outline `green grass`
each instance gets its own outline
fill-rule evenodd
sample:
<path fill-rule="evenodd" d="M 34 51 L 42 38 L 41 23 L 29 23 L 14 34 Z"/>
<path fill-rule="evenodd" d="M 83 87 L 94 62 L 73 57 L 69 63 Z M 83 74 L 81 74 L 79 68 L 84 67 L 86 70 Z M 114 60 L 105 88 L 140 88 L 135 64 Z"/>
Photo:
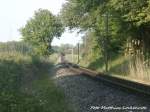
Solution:
<path fill-rule="evenodd" d="M 115 74 L 123 76 L 125 76 L 129 75 L 129 66 L 128 65 L 130 60 L 126 57 L 124 56 L 119 56 L 119 57 L 113 60 L 109 63 L 109 72 Z"/>
<path fill-rule="evenodd" d="M 150 67 L 144 65 L 142 59 L 141 61 L 138 57 L 136 60 L 132 57 L 125 56 L 119 55 L 121 56 L 113 57 L 109 62 L 109 70 L 107 74 L 118 76 L 124 78 L 130 79 L 131 80 L 135 80 L 147 83 L 148 82 L 150 81 Z M 86 67 L 99 72 L 105 72 L 105 65 L 103 59 L 104 58 L 96 58 L 98 59 L 93 59 L 93 61 L 92 62 L 88 61 L 85 62 L 88 62 L 88 66 L 87 64 Z"/>
<path fill-rule="evenodd" d="M 53 83 L 53 81 L 47 77 L 43 78 L 39 80 L 37 80 L 33 82 L 33 86 L 32 90 L 34 91 L 33 93 L 36 98 L 40 100 L 41 104 L 45 108 L 45 112 L 71 112 L 71 108 L 70 110 L 69 108 L 66 101 L 64 96 L 62 92 L 58 89 L 56 87 Z"/>
<path fill-rule="evenodd" d="M 21 53 L 13 52 L 9 53 L 5 52 L 6 53 L 2 52 L 0 54 L 0 105 L 0 112 L 71 112 L 71 110 L 65 98 L 63 93 L 56 87 L 51 78 L 53 74 L 53 66 L 51 62 L 50 63 L 47 59 L 40 57 L 40 58 L 35 56 L 23 55 Z"/>
<path fill-rule="evenodd" d="M 100 58 L 95 59 L 93 62 L 92 62 L 88 64 L 88 68 L 90 68 L 94 70 L 100 71 L 104 71 L 105 67 L 104 66 L 104 62 L 102 57 Z"/>

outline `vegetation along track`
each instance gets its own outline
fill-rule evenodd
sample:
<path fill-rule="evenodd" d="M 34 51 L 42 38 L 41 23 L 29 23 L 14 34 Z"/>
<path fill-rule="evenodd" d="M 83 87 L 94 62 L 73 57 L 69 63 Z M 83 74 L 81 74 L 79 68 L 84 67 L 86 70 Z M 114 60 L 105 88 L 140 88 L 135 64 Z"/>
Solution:
<path fill-rule="evenodd" d="M 129 111 L 136 112 L 150 112 L 150 96 L 147 94 L 142 93 L 138 91 L 138 95 L 135 89 L 131 92 L 131 87 L 128 92 L 127 89 L 128 91 L 127 87 L 124 89 L 121 87 L 109 81 L 109 82 L 107 81 L 112 79 L 110 77 L 110 79 L 105 77 L 101 78 L 97 78 L 97 74 L 91 71 L 86 69 L 80 68 L 76 65 L 68 64 L 60 64 L 56 66 L 57 70 L 56 75 L 54 78 L 56 83 L 58 87 L 62 88 L 66 96 L 71 103 L 74 108 L 75 111 L 80 112 L 129 112 Z M 103 80 L 103 79 L 107 79 L 108 80 Z M 111 80 L 114 81 L 118 81 L 116 80 Z"/>
<path fill-rule="evenodd" d="M 124 89 L 125 90 L 134 92 L 138 94 L 144 95 L 145 96 L 149 96 L 150 98 L 150 85 L 137 82 L 128 80 L 126 79 L 120 78 L 106 74 L 100 73 L 96 73 L 90 70 L 83 68 L 79 68 L 85 76 L 88 76 L 95 80 L 100 81 L 102 81 L 106 84 L 108 84 L 115 87 L 116 85 L 117 89 L 119 87 L 120 89 Z"/>

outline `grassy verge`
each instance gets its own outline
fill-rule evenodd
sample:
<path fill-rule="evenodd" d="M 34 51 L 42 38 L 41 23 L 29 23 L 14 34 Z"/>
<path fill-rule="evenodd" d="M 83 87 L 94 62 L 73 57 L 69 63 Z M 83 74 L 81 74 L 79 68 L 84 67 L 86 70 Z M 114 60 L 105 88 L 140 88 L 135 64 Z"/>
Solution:
<path fill-rule="evenodd" d="M 43 58 L 36 57 L 32 57 L 27 55 L 23 55 L 19 53 L 0 53 L 0 105 L 0 112 L 71 112 L 71 110 L 68 105 L 62 92 L 61 91 L 57 89 L 50 77 L 50 75 L 53 75 L 52 69 L 53 65 L 47 60 Z"/>
<path fill-rule="evenodd" d="M 150 67 L 144 65 L 142 60 L 138 58 L 134 59 L 132 58 L 134 57 L 117 56 L 119 57 L 115 58 L 109 62 L 109 70 L 108 74 L 118 77 L 128 79 L 126 80 L 131 80 L 144 83 L 149 84 L 150 78 Z M 90 63 L 85 67 L 87 67 L 91 69 L 95 70 L 99 72 L 104 72 L 105 70 L 105 66 L 103 62 L 104 62 L 103 59 L 99 58 L 98 59 L 94 59 L 96 60 Z"/>

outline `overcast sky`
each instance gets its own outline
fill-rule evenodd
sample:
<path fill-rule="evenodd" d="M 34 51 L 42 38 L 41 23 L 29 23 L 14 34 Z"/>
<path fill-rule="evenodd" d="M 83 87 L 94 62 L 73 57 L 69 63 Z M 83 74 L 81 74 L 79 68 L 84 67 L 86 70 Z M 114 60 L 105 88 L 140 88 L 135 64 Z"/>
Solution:
<path fill-rule="evenodd" d="M 62 6 L 65 2 L 65 0 L 0 0 L 0 41 L 3 42 L 15 40 L 17 40 L 17 41 L 21 39 L 21 35 L 19 34 L 18 29 L 26 24 L 26 22 L 29 18 L 33 16 L 35 10 L 37 10 L 40 8 L 46 9 L 50 10 L 53 14 L 58 14 Z M 75 45 L 80 40 L 80 35 L 78 35 L 75 33 L 71 33 L 68 31 L 66 31 L 62 36 L 60 39 L 54 39 L 52 44 L 55 45 L 61 45 L 59 44 L 69 43 Z"/>

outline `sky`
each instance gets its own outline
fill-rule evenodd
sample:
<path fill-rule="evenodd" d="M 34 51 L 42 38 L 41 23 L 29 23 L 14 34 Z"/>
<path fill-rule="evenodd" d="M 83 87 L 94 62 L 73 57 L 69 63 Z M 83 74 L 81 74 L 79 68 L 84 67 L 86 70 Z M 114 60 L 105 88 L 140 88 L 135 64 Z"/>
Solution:
<path fill-rule="evenodd" d="M 2 42 L 13 41 L 13 40 L 17 41 L 21 40 L 21 36 L 18 30 L 21 27 L 25 25 L 27 20 L 28 20 L 34 15 L 34 11 L 38 10 L 39 8 L 46 9 L 50 10 L 54 15 L 58 14 L 62 6 L 65 2 L 65 0 L 0 0 L 0 42 Z M 54 38 L 52 45 L 59 45 L 68 43 L 74 45 L 80 41 L 81 41 L 81 35 L 77 34 L 76 31 L 72 33 L 71 32 L 67 30 L 59 39 Z"/>

